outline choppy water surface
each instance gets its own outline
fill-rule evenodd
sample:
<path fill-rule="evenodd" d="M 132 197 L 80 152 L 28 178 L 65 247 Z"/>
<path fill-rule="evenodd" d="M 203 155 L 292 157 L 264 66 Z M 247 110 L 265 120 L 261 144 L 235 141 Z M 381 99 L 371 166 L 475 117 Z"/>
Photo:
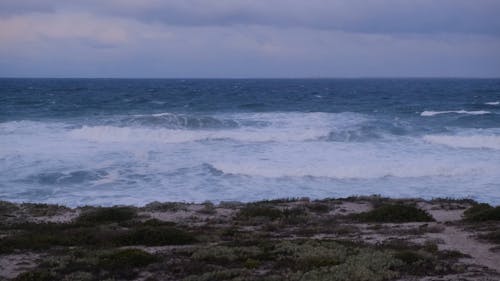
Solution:
<path fill-rule="evenodd" d="M 89 79 L 84 80 L 18 79 L 0 79 L 0 200 L 60 203 L 73 206 L 87 204 L 142 204 L 153 201 L 253 200 L 267 198 L 306 196 L 314 198 L 369 194 L 378 194 L 396 197 L 467 197 L 500 205 L 500 80 L 419 79 L 341 80 L 125 80 Z"/>

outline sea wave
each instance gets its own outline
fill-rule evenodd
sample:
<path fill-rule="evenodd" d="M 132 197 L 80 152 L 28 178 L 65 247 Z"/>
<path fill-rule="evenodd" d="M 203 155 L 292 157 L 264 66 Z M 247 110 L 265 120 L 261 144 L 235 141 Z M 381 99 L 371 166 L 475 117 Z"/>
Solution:
<path fill-rule="evenodd" d="M 458 110 L 456 111 L 424 111 L 419 115 L 421 116 L 428 117 L 443 114 L 461 114 L 478 115 L 489 114 L 492 112 L 483 110 L 474 111 Z"/>
<path fill-rule="evenodd" d="M 173 129 L 178 129 L 187 128 L 191 129 L 230 128 L 235 128 L 239 127 L 239 123 L 237 121 L 229 119 L 222 119 L 209 116 L 194 116 L 185 114 L 165 113 L 159 113 L 159 114 L 127 116 L 118 121 L 118 125 L 127 126 L 138 126 L 161 127 Z"/>
<path fill-rule="evenodd" d="M 496 135 L 470 135 L 466 136 L 450 135 L 427 135 L 422 138 L 426 141 L 432 143 L 444 145 L 456 148 L 476 148 L 491 149 L 500 150 L 500 136 Z"/>
<path fill-rule="evenodd" d="M 245 142 L 277 142 L 300 141 L 315 141 L 319 140 L 336 141 L 355 141 L 360 138 L 369 137 L 371 126 L 358 126 L 367 122 L 367 118 L 359 114 L 347 113 L 287 113 L 273 112 L 275 113 L 224 114 L 202 117 L 165 113 L 149 115 L 138 115 L 119 119 L 121 122 L 111 121 L 104 124 L 91 125 L 87 124 L 70 131 L 68 135 L 73 138 L 99 142 L 149 142 L 178 143 L 211 140 L 231 140 Z M 151 124 L 161 124 L 161 126 L 151 126 Z"/>
<path fill-rule="evenodd" d="M 494 102 L 486 102 L 485 105 L 500 105 L 500 101 L 496 101 Z"/>
<path fill-rule="evenodd" d="M 0 123 L 0 136 L 8 136 L 6 135 L 15 136 L 30 136 L 52 135 L 57 132 L 63 131 L 73 127 L 75 127 L 70 124 L 59 122 L 46 122 L 38 121 L 22 120 L 17 121 L 9 121 Z"/>
<path fill-rule="evenodd" d="M 450 163 L 442 163 L 429 159 L 428 160 L 405 163 L 392 163 L 367 160 L 363 162 L 358 162 L 354 165 L 335 163 L 333 162 L 328 165 L 315 165 L 314 162 L 309 162 L 309 166 L 291 165 L 284 164 L 280 165 L 266 165 L 262 163 L 252 162 L 226 163 L 216 163 L 212 164 L 215 169 L 225 174 L 256 177 L 273 178 L 327 178 L 341 180 L 368 179 L 377 179 L 393 177 L 398 178 L 442 177 L 450 177 L 472 175 L 479 173 L 487 173 L 491 172 L 489 167 L 484 167 L 465 165 L 459 167 L 455 166 Z"/>
<path fill-rule="evenodd" d="M 97 142 L 149 142 L 172 143 L 178 143 L 211 140 L 230 140 L 246 142 L 274 142 L 303 141 L 314 140 L 324 136 L 326 132 L 324 130 L 310 129 L 304 129 L 299 131 L 279 130 L 260 130 L 256 129 L 234 130 L 191 130 L 169 129 L 154 129 L 127 127 L 103 126 L 83 126 L 82 128 L 76 129 L 69 132 L 69 136 L 73 138 L 87 140 Z"/>
<path fill-rule="evenodd" d="M 383 139 L 387 139 L 394 136 L 399 136 L 404 135 L 408 133 L 407 125 L 392 122 L 388 122 L 377 120 L 376 122 L 370 121 L 364 122 L 359 124 L 355 124 L 348 127 L 344 127 L 337 129 L 332 130 L 325 138 L 321 138 L 320 140 L 324 140 L 338 142 L 363 142 Z"/>
<path fill-rule="evenodd" d="M 34 175 L 31 175 L 24 180 L 25 181 L 43 185 L 52 185 L 57 184 L 61 185 L 76 184 L 81 184 L 85 182 L 91 181 L 95 181 L 99 180 L 108 175 L 106 171 L 101 170 L 89 171 L 81 170 L 66 173 L 60 172 L 46 172 Z"/>

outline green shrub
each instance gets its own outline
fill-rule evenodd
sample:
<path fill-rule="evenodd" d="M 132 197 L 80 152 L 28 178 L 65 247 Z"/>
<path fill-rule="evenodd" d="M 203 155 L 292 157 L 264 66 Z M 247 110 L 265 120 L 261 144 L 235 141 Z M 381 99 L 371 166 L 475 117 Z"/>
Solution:
<path fill-rule="evenodd" d="M 398 277 L 399 276 L 398 272 L 394 271 L 394 268 L 400 265 L 399 260 L 393 258 L 390 254 L 383 252 L 377 252 L 369 250 L 362 250 L 358 253 L 348 258 L 345 263 L 329 267 L 322 267 L 314 269 L 305 273 L 297 272 L 296 276 L 296 280 L 305 281 L 377 281 L 390 280 Z"/>
<path fill-rule="evenodd" d="M 427 212 L 416 207 L 411 205 L 399 204 L 382 204 L 370 211 L 352 215 L 354 218 L 360 221 L 367 222 L 393 223 L 412 222 L 425 222 L 434 221 L 434 218 Z"/>
<path fill-rule="evenodd" d="M 139 224 L 142 226 L 149 226 L 153 227 L 164 226 L 176 226 L 176 222 L 157 220 L 159 219 L 149 219 Z M 135 225 L 137 225 L 136 223 Z M 132 226 L 134 226 L 133 224 Z"/>
<path fill-rule="evenodd" d="M 306 222 L 308 218 L 308 214 L 304 207 L 293 207 L 291 208 L 287 208 L 282 211 L 282 215 L 281 222 L 285 224 L 300 224 Z"/>
<path fill-rule="evenodd" d="M 208 201 L 207 201 L 202 204 L 203 206 L 204 207 L 197 211 L 198 213 L 208 215 L 213 215 L 217 213 L 215 205 L 212 202 Z"/>
<path fill-rule="evenodd" d="M 464 212 L 464 214 L 465 220 L 473 222 L 488 221 L 499 221 L 500 219 L 500 206 L 494 207 L 490 206 L 489 204 L 481 203 L 482 204 L 477 204 L 471 207 Z"/>
<path fill-rule="evenodd" d="M 250 258 L 248 258 L 245 262 L 244 266 L 246 267 L 244 268 L 250 269 L 254 269 L 259 267 L 260 266 L 260 262 L 258 260 Z"/>
<path fill-rule="evenodd" d="M 472 199 L 468 198 L 460 198 L 442 197 L 436 197 L 438 198 L 434 198 L 430 201 L 433 203 L 452 203 L 465 204 L 469 204 L 473 205 L 478 203 Z"/>
<path fill-rule="evenodd" d="M 91 273 L 87 272 L 78 271 L 65 275 L 62 281 L 91 281 L 95 280 L 94 276 Z"/>
<path fill-rule="evenodd" d="M 298 198 L 300 197 L 287 197 L 289 198 L 284 198 L 268 199 L 257 201 L 249 204 L 261 205 L 264 204 L 266 205 L 269 204 L 280 204 L 297 202 L 302 201 L 308 202 L 310 199 L 306 197 Z"/>
<path fill-rule="evenodd" d="M 497 244 L 500 244 L 500 230 L 496 230 L 498 231 L 487 232 L 489 233 L 479 235 L 479 238 L 484 239 Z"/>
<path fill-rule="evenodd" d="M 137 216 L 137 210 L 132 207 L 101 207 L 84 212 L 75 220 L 79 223 L 90 224 L 109 223 L 116 222 L 121 222 L 133 219 Z"/>
<path fill-rule="evenodd" d="M 409 265 L 416 263 L 422 260 L 424 260 L 424 258 L 422 255 L 415 251 L 409 250 L 401 250 L 403 251 L 399 251 L 394 254 L 394 257 L 400 260 Z"/>
<path fill-rule="evenodd" d="M 76 246 L 107 247 L 121 245 L 122 238 L 133 232 L 122 228 L 111 227 L 110 225 L 99 226 L 75 224 L 39 223 L 41 224 L 33 223 L 19 226 L 21 229 L 17 231 L 16 235 L 12 235 L 0 239 L 0 252 L 10 252 L 15 249 L 25 249 L 40 250 L 58 246 Z"/>
<path fill-rule="evenodd" d="M 187 204 L 183 203 L 173 202 L 166 202 L 162 203 L 157 201 L 154 201 L 144 206 L 144 209 L 148 211 L 169 212 L 188 211 Z"/>
<path fill-rule="evenodd" d="M 20 206 L 23 208 L 31 215 L 36 217 L 45 216 L 52 216 L 56 215 L 62 211 L 66 211 L 70 209 L 64 206 L 48 204 L 40 203 L 24 203 Z"/>
<path fill-rule="evenodd" d="M 105 269 L 112 270 L 117 270 L 133 268 L 138 267 L 143 267 L 157 261 L 157 257 L 144 251 L 137 249 L 127 249 L 123 250 L 120 250 L 107 254 L 100 256 L 98 262 L 98 266 Z"/>
<path fill-rule="evenodd" d="M 280 218 L 283 216 L 283 212 L 280 210 L 276 208 L 265 206 L 260 206 L 252 204 L 248 204 L 240 210 L 237 216 L 238 218 L 242 219 L 246 219 L 258 217 L 264 217 L 273 220 Z"/>
<path fill-rule="evenodd" d="M 122 245 L 143 245 L 150 246 L 173 245 L 180 245 L 189 244 L 193 243 L 197 241 L 195 237 L 191 234 L 187 232 L 177 228 L 168 226 L 141 226 L 131 230 L 123 235 L 124 236 L 119 237 L 117 242 Z"/>
<path fill-rule="evenodd" d="M 439 259 L 443 260 L 448 259 L 449 259 L 470 258 L 471 256 L 455 250 L 443 250 L 436 253 Z"/>
<path fill-rule="evenodd" d="M 17 281 L 52 281 L 54 280 L 54 276 L 48 271 L 44 270 L 33 270 L 35 271 L 31 271 L 23 273 L 18 276 L 13 280 Z"/>
<path fill-rule="evenodd" d="M 215 246 L 203 247 L 196 250 L 191 256 L 194 260 L 198 260 L 212 262 L 222 263 L 238 261 L 244 261 L 250 258 L 257 258 L 261 253 L 260 249 L 254 246 L 221 246 Z"/>
<path fill-rule="evenodd" d="M 315 202 L 305 205 L 307 209 L 313 212 L 320 213 L 328 213 L 330 210 L 330 206 L 327 204 L 318 202 Z"/>
<path fill-rule="evenodd" d="M 276 245 L 271 253 L 273 254 L 273 259 L 278 260 L 281 266 L 299 269 L 308 269 L 312 268 L 339 264 L 345 262 L 345 261 L 350 253 L 348 248 L 334 241 L 323 241 L 309 240 L 307 241 L 284 241 L 280 242 Z"/>
<path fill-rule="evenodd" d="M 2 215 L 6 214 L 10 215 L 19 209 L 18 205 L 15 204 L 7 201 L 1 201 L 0 199 L 0 215 Z"/>
<path fill-rule="evenodd" d="M 68 224 L 45 223 L 37 224 L 22 225 L 22 230 L 11 236 L 0 238 L 0 253 L 7 253 L 17 249 L 25 249 L 40 250 L 47 249 L 58 246 L 79 246 L 102 247 L 108 247 L 130 245 L 145 245 L 149 246 L 170 245 L 179 245 L 188 244 L 196 242 L 195 238 L 192 234 L 172 226 L 171 223 L 151 220 L 139 225 L 132 225 L 127 229 L 122 227 L 118 228 L 111 225 L 106 225 Z"/>
<path fill-rule="evenodd" d="M 224 270 L 216 270 L 211 272 L 207 272 L 201 275 L 191 275 L 181 280 L 186 281 L 213 281 L 218 280 L 234 280 L 233 278 L 241 276 L 247 276 L 248 272 L 244 270 L 238 269 L 226 269 Z M 238 280 L 243 280 L 241 279 L 235 279 Z"/>
<path fill-rule="evenodd" d="M 439 250 L 439 248 L 436 242 L 434 241 L 426 240 L 423 246 L 423 248 L 424 250 L 431 253 L 437 253 Z"/>

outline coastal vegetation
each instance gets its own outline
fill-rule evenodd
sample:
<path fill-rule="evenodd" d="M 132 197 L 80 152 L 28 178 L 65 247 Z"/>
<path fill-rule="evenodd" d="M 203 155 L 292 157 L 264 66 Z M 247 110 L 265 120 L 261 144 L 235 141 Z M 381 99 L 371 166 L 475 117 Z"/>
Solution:
<path fill-rule="evenodd" d="M 0 202 L 0 268 L 10 273 L 1 276 L 0 280 L 79 280 L 83 281 L 102 280 L 183 280 L 187 281 L 210 280 L 352 280 L 356 281 L 414 279 L 432 276 L 469 278 L 467 272 L 473 269 L 477 275 L 489 278 L 498 276 L 495 272 L 462 260 L 474 258 L 460 248 L 454 248 L 441 240 L 447 227 L 460 227 L 465 229 L 474 225 L 483 231 L 476 233 L 477 240 L 489 243 L 500 243 L 494 207 L 467 201 L 427 201 L 415 199 L 397 200 L 374 196 L 356 198 L 311 200 L 307 198 L 294 198 L 247 203 L 231 202 L 191 204 L 181 203 L 152 203 L 142 207 L 119 206 L 111 207 L 83 207 L 72 209 L 61 206 L 39 204 L 35 205 Z M 444 222 L 433 216 L 433 212 L 454 214 L 458 209 L 464 216 Z"/>
<path fill-rule="evenodd" d="M 434 218 L 427 212 L 412 205 L 407 205 L 398 203 L 396 204 L 384 204 L 380 205 L 369 211 L 353 215 L 353 217 L 361 221 L 366 222 L 394 223 L 411 222 L 427 222 L 434 221 Z"/>

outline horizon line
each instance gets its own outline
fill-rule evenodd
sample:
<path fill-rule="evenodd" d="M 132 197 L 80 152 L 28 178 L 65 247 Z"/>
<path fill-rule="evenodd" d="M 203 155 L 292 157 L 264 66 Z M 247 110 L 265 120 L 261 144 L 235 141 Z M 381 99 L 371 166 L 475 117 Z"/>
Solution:
<path fill-rule="evenodd" d="M 58 76 L 0 76 L 0 79 L 110 79 L 114 79 L 118 80 L 122 79 L 135 80 L 142 80 L 140 79 L 149 80 L 279 80 L 312 79 L 310 80 L 319 79 L 317 80 L 326 79 L 324 80 L 333 79 L 377 79 L 500 79 L 500 76 L 358 76 L 346 76 L 344 77 L 340 76 L 334 77 L 325 76 L 287 77 L 228 77 L 195 77 L 197 76 L 189 77 L 132 77 L 122 76 L 112 77 L 114 76 L 106 77 L 102 76 L 102 77 L 97 76 L 93 77 L 77 76 L 66 76 L 68 77 Z"/>

